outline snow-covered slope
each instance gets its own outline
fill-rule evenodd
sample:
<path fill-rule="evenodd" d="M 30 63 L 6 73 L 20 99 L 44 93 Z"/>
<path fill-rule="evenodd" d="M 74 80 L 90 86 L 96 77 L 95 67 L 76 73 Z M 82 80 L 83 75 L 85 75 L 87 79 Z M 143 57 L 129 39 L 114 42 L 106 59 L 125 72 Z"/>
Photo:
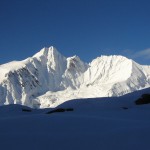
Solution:
<path fill-rule="evenodd" d="M 150 87 L 150 66 L 144 66 L 140 65 L 133 61 L 122 56 L 102 56 L 97 58 L 90 63 L 89 64 L 85 63 L 77 56 L 66 58 L 57 51 L 53 46 L 49 48 L 44 48 L 39 52 L 32 57 L 26 59 L 22 61 L 16 61 L 5 64 L 0 66 L 0 105 L 7 104 L 20 104 L 32 107 L 54 107 L 70 99 L 83 98 L 102 97 L 119 96 L 138 90 Z"/>
<path fill-rule="evenodd" d="M 74 111 L 69 111 L 56 113 L 46 114 L 47 112 L 51 111 L 51 108 L 43 109 L 31 109 L 24 106 L 16 105 L 9 105 L 0 107 L 0 148 L 3 150 L 43 150 L 51 149 L 58 150 L 64 150 L 68 149 L 75 150 L 149 150 L 150 148 L 150 129 L 149 131 L 150 123 L 150 104 L 137 106 L 134 102 L 141 94 L 146 93 L 150 93 L 150 88 L 145 90 L 139 91 L 122 96 L 118 97 L 100 98 L 86 99 L 82 100 L 82 99 L 67 101 L 58 108 L 72 108 Z M 23 110 L 32 110 L 30 111 L 21 111 Z"/>

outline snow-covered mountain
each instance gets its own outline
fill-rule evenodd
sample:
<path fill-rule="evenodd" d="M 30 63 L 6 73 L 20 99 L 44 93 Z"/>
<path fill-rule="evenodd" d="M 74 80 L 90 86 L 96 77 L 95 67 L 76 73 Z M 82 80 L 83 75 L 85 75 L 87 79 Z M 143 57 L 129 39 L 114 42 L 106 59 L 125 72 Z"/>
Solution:
<path fill-rule="evenodd" d="M 82 98 L 105 97 L 115 96 L 119 96 L 138 90 L 150 87 L 150 66 L 143 66 L 138 64 L 132 60 L 126 58 L 122 56 L 102 56 L 95 59 L 89 64 L 85 63 L 77 56 L 67 58 L 60 54 L 53 46 L 49 48 L 44 48 L 39 52 L 32 57 L 26 59 L 22 61 L 16 61 L 1 65 L 0 66 L 0 105 L 7 104 L 19 104 L 26 105 L 32 107 L 54 107 L 66 101 L 71 99 Z"/>

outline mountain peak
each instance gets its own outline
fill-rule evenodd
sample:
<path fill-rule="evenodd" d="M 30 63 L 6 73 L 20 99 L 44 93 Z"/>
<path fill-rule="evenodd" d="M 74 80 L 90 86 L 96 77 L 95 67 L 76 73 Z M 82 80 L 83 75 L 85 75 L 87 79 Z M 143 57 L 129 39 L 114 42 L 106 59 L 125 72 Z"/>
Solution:
<path fill-rule="evenodd" d="M 43 56 L 48 57 L 51 53 L 52 55 L 56 55 L 60 54 L 54 46 L 50 46 L 49 48 L 45 47 L 41 49 L 38 53 L 37 53 L 32 57 L 37 57 L 38 58 Z"/>
<path fill-rule="evenodd" d="M 100 55 L 102 56 L 98 57 L 91 62 L 90 65 L 95 64 L 99 63 L 98 64 L 101 62 L 109 63 L 114 62 L 130 62 L 130 64 L 133 60 L 127 58 L 127 57 L 120 55 L 107 55 L 109 56 L 105 55 Z"/>
<path fill-rule="evenodd" d="M 100 55 L 102 56 L 97 58 L 105 60 L 107 59 L 111 60 L 115 59 L 122 60 L 131 60 L 126 57 L 121 55 Z"/>
<path fill-rule="evenodd" d="M 59 54 L 57 53 L 59 53 L 57 49 L 53 46 L 50 46 L 48 49 L 48 53 L 50 53 L 50 52 L 54 54 L 55 53 Z"/>
<path fill-rule="evenodd" d="M 75 56 L 69 57 L 66 59 L 70 62 L 81 61 L 79 57 L 77 55 L 73 55 Z"/>

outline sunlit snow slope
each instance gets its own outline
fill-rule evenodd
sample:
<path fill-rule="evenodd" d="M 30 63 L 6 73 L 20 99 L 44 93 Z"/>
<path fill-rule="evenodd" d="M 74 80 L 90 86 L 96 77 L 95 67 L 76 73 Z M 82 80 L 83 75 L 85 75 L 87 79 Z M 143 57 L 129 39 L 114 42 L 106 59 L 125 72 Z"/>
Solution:
<path fill-rule="evenodd" d="M 143 66 L 138 64 L 132 60 L 126 58 L 122 56 L 102 56 L 95 59 L 89 64 L 85 63 L 77 56 L 67 58 L 60 54 L 53 46 L 49 48 L 44 48 L 39 52 L 32 57 L 26 59 L 22 61 L 16 61 L 1 65 L 0 66 L 0 105 L 9 104 L 20 104 L 38 108 L 49 107 L 54 107 L 70 99 L 83 98 L 104 97 L 119 96 L 138 90 L 150 87 L 150 66 Z"/>

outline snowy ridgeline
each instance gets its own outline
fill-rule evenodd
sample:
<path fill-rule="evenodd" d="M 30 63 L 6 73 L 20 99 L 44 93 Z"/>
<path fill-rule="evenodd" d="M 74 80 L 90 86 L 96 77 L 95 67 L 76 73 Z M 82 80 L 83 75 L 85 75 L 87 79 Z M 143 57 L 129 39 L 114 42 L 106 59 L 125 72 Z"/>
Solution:
<path fill-rule="evenodd" d="M 63 150 L 67 149 L 74 150 L 134 150 L 150 150 L 150 129 L 149 131 L 150 123 L 150 104 L 137 106 L 135 105 L 135 101 L 141 94 L 146 93 L 150 93 L 150 89 L 140 91 L 136 92 L 126 95 L 119 97 L 102 98 L 84 99 L 73 100 L 66 102 L 57 108 L 73 108 L 73 111 L 60 112 L 54 113 L 46 113 L 53 110 L 52 108 L 42 109 L 33 109 L 18 105 L 9 105 L 0 107 L 0 146 L 2 150 L 32 150 L 34 149 L 39 150 L 43 150 L 51 149 L 58 150 L 62 149 Z"/>
<path fill-rule="evenodd" d="M 57 51 L 53 46 L 49 48 L 44 48 L 39 52 L 32 57 L 26 59 L 22 61 L 16 61 L 1 65 L 0 66 L 0 105 L 9 104 L 20 104 L 35 108 L 55 107 L 62 103 L 71 99 L 88 98 L 103 97 L 120 96 L 131 92 L 150 87 L 150 66 L 143 66 L 138 64 L 132 60 L 126 58 L 122 56 L 102 56 L 95 59 L 89 64 L 85 63 L 77 56 L 66 58 Z"/>

